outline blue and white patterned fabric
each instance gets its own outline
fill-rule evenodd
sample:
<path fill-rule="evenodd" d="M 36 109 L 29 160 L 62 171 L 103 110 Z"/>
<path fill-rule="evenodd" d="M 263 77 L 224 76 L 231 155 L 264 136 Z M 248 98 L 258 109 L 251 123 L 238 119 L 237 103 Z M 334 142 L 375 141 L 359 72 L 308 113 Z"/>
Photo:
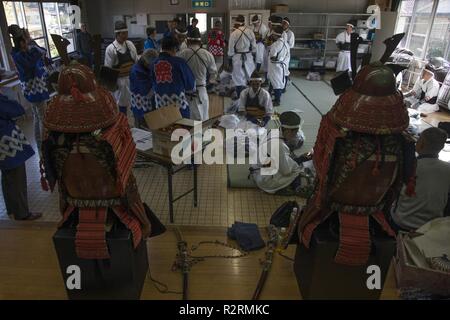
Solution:
<path fill-rule="evenodd" d="M 131 110 L 136 118 L 141 118 L 147 113 L 155 109 L 155 105 L 154 96 L 152 90 L 152 82 L 150 74 L 150 70 L 141 63 L 137 62 L 131 69 L 130 78 L 131 106 Z"/>
<path fill-rule="evenodd" d="M 178 57 L 172 56 L 167 53 L 163 52 L 159 57 L 154 60 L 150 70 L 151 80 L 155 94 L 156 102 L 156 107 L 158 108 L 174 104 L 180 108 L 182 113 L 186 114 L 186 110 L 189 110 L 189 104 L 186 98 L 186 92 L 194 92 L 196 87 L 194 74 L 184 59 Z"/>
<path fill-rule="evenodd" d="M 25 111 L 22 106 L 18 103 L 9 99 L 0 93 L 0 170 L 12 169 L 21 165 L 28 159 L 34 155 L 34 151 L 21 130 L 15 123 L 15 119 L 25 114 Z"/>
<path fill-rule="evenodd" d="M 48 76 L 43 59 L 42 51 L 33 45 L 26 52 L 15 49 L 12 52 L 12 56 L 16 66 L 25 98 L 32 103 L 36 103 L 45 101 L 49 99 L 49 94 L 46 81 Z"/>

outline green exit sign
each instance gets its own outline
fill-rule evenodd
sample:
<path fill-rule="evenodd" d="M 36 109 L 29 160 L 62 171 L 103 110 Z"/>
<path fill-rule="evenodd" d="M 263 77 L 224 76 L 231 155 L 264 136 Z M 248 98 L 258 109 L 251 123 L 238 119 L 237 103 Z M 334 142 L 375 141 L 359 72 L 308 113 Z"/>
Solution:
<path fill-rule="evenodd" d="M 212 6 L 212 0 L 193 0 L 192 3 L 192 8 L 211 8 Z"/>

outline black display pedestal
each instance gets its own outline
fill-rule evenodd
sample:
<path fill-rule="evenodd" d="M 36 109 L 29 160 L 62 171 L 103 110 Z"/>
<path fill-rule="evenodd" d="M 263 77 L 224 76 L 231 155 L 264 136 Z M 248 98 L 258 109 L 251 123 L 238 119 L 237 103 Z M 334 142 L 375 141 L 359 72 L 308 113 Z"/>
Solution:
<path fill-rule="evenodd" d="M 78 258 L 75 251 L 75 238 L 76 230 L 73 228 L 61 228 L 54 234 L 53 239 L 58 258 L 61 271 L 69 300 L 89 300 L 93 299 L 108 300 L 118 299 L 125 300 L 139 300 L 148 269 L 148 262 L 146 241 L 142 241 L 136 249 L 133 248 L 130 230 L 119 228 L 107 233 L 106 238 L 111 258 L 107 260 L 90 260 Z M 66 273 L 67 268 L 72 265 L 79 266 L 81 273 L 81 290 L 74 289 L 70 291 L 66 285 L 67 278 L 71 275 Z"/>
<path fill-rule="evenodd" d="M 305 248 L 302 244 L 297 246 L 294 268 L 299 288 L 302 295 L 303 299 L 355 299 L 374 300 L 379 299 L 382 290 L 369 290 L 367 286 L 367 279 L 372 275 L 367 273 L 368 266 L 372 265 L 376 265 L 380 267 L 381 275 L 381 287 L 382 289 L 395 251 L 395 239 L 391 238 L 386 235 L 372 237 L 373 249 L 367 265 L 361 266 L 347 266 L 335 263 L 334 260 L 339 244 L 338 239 L 332 236 L 326 224 L 323 226 L 319 226 L 312 235 L 310 249 Z"/>

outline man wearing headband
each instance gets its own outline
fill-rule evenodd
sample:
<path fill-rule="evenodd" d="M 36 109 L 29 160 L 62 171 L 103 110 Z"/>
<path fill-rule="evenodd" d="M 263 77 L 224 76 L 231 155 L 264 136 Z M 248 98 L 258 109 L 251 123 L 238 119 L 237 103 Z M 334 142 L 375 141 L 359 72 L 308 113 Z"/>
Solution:
<path fill-rule="evenodd" d="M 214 56 L 209 51 L 201 47 L 202 43 L 201 38 L 200 31 L 194 29 L 189 35 L 187 39 L 188 48 L 180 51 L 177 55 L 185 60 L 195 76 L 196 88 L 196 93 L 190 95 L 189 102 L 191 113 L 191 119 L 199 121 L 204 121 L 209 119 L 209 99 L 207 89 L 207 79 L 209 78 L 212 84 L 218 76 Z"/>
<path fill-rule="evenodd" d="M 156 108 L 160 108 L 172 105 L 178 106 L 183 117 L 190 118 L 190 114 L 189 103 L 186 96 L 186 92 L 195 92 L 195 79 L 194 75 L 184 59 L 175 56 L 179 45 L 178 41 L 173 37 L 163 38 L 161 45 L 162 50 L 158 58 L 156 58 L 150 68 L 151 81 L 153 86 L 152 88 L 155 94 Z"/>
<path fill-rule="evenodd" d="M 174 35 L 177 40 L 179 44 L 177 51 L 180 51 L 187 48 L 187 42 L 188 32 L 185 27 L 179 25 L 179 26 L 175 28 L 174 33 Z"/>
<path fill-rule="evenodd" d="M 115 26 L 115 41 L 106 48 L 104 66 L 115 69 L 120 69 L 124 70 L 128 68 L 131 70 L 132 65 L 137 61 L 137 51 L 133 43 L 128 40 L 128 29 L 126 23 L 122 21 L 116 21 Z M 130 105 L 129 77 L 129 73 L 120 76 L 117 81 L 118 89 L 113 94 L 119 107 L 119 109 L 122 113 L 127 114 L 127 111 Z"/>
<path fill-rule="evenodd" d="M 308 184 L 305 180 L 302 173 L 305 169 L 295 161 L 288 146 L 291 140 L 297 139 L 298 133 L 301 126 L 301 118 L 295 111 L 287 111 L 280 115 L 281 128 L 280 137 L 277 141 L 273 138 L 268 140 L 267 150 L 272 150 L 270 144 L 276 141 L 278 144 L 278 153 L 270 155 L 270 164 L 262 164 L 257 168 L 251 168 L 253 178 L 259 188 L 270 194 L 289 195 L 299 195 Z M 274 175 L 263 175 L 260 168 L 269 165 L 273 165 L 278 162 L 277 171 Z"/>
<path fill-rule="evenodd" d="M 263 59 L 263 63 L 262 68 L 265 72 L 265 81 L 263 84 L 264 87 L 269 86 L 268 74 L 267 74 L 269 66 L 269 54 L 271 46 L 274 41 L 272 35 L 272 34 L 274 27 L 281 26 L 282 22 L 282 18 L 278 16 L 273 15 L 269 17 L 268 21 L 268 25 L 269 29 L 267 33 L 266 37 L 264 40 L 265 49 Z M 285 35 L 285 33 L 282 34 Z"/>
<path fill-rule="evenodd" d="M 271 117 L 273 113 L 273 106 L 270 93 L 261 87 L 263 80 L 256 71 L 251 76 L 249 83 L 250 87 L 242 91 L 240 96 L 239 103 L 239 113 L 245 115 L 248 120 L 263 127 L 267 124 Z"/>
<path fill-rule="evenodd" d="M 255 35 L 256 41 L 256 55 L 255 59 L 256 65 L 256 69 L 259 73 L 262 63 L 263 63 L 265 49 L 264 40 L 266 38 L 269 31 L 268 27 L 263 23 L 262 22 L 258 15 L 254 15 L 252 18 L 252 23 L 253 27 L 252 28 Z"/>
<path fill-rule="evenodd" d="M 336 38 L 336 42 L 337 46 L 340 51 L 338 57 L 336 68 L 336 72 L 340 72 L 347 71 L 351 72 L 351 57 L 350 53 L 351 37 L 352 32 L 353 34 L 354 27 L 353 23 L 349 22 L 346 26 L 346 30 L 338 34 Z"/>
<path fill-rule="evenodd" d="M 272 33 L 272 37 L 274 41 L 270 48 L 269 54 L 268 75 L 268 79 L 270 83 L 270 87 L 269 91 L 274 91 L 275 98 L 273 102 L 274 106 L 280 106 L 282 93 L 286 85 L 286 76 L 288 67 L 289 51 L 290 50 L 283 38 L 283 30 L 281 26 L 274 26 Z"/>
<path fill-rule="evenodd" d="M 286 79 L 286 84 L 287 84 L 289 77 L 290 73 L 289 68 L 291 58 L 291 54 L 290 50 L 295 47 L 295 35 L 291 29 L 290 28 L 290 19 L 287 17 L 285 17 L 282 22 L 282 26 L 284 31 L 285 36 L 286 34 L 286 39 L 285 39 L 289 49 L 289 57 L 287 58 Z M 284 87 L 284 91 L 285 93 L 285 89 Z"/>
<path fill-rule="evenodd" d="M 236 86 L 236 91 L 238 95 L 244 90 L 251 75 L 255 69 L 253 54 L 256 53 L 256 40 L 254 32 L 249 28 L 245 26 L 245 20 L 244 16 L 240 15 L 236 19 L 236 24 L 241 25 L 230 34 L 228 56 L 232 59 L 233 69 L 232 73 L 233 81 Z"/>
<path fill-rule="evenodd" d="M 437 99 L 440 88 L 439 82 L 434 78 L 434 74 L 430 69 L 425 68 L 422 73 L 421 79 L 416 82 L 412 90 L 404 94 L 405 102 L 408 107 L 416 109 L 420 112 L 426 114 L 435 112 L 439 110 L 439 107 L 437 103 Z"/>

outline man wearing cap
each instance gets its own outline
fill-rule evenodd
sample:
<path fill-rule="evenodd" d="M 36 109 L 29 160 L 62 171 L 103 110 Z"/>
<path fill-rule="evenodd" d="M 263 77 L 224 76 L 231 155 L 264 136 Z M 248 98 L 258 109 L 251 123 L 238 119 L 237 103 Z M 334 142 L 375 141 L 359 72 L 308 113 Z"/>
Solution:
<path fill-rule="evenodd" d="M 150 68 L 150 75 L 156 102 L 156 107 L 160 108 L 172 105 L 179 107 L 181 113 L 184 118 L 190 118 L 190 114 L 189 103 L 186 96 L 186 92 L 194 92 L 196 87 L 195 82 L 195 77 L 192 71 L 184 59 L 175 56 L 179 45 L 178 41 L 173 37 L 169 37 L 162 40 L 162 51 L 154 61 Z"/>
<path fill-rule="evenodd" d="M 195 30 L 190 33 L 187 39 L 188 48 L 180 51 L 177 55 L 185 60 L 195 76 L 196 86 L 196 93 L 191 95 L 189 102 L 191 113 L 191 119 L 201 121 L 209 120 L 209 99 L 206 86 L 207 86 L 208 75 L 211 83 L 213 83 L 218 76 L 214 57 L 208 50 L 201 48 L 201 36 L 199 30 Z"/>
<path fill-rule="evenodd" d="M 271 143 L 278 143 L 278 153 L 270 154 L 270 163 L 262 164 L 258 167 L 251 169 L 253 178 L 259 188 L 266 192 L 271 194 L 290 195 L 300 194 L 308 186 L 302 173 L 303 167 L 294 160 L 288 145 L 291 140 L 296 140 L 301 126 L 301 118 L 295 111 L 288 111 L 280 114 L 281 130 L 279 138 L 270 138 L 267 142 L 268 145 L 266 150 L 271 150 Z M 268 166 L 275 167 L 276 173 L 272 175 L 264 175 L 260 168 Z"/>
<path fill-rule="evenodd" d="M 131 110 L 133 113 L 135 120 L 135 126 L 138 128 L 146 128 L 144 117 L 145 114 L 151 111 L 155 108 L 154 94 L 152 90 L 152 83 L 150 73 L 150 67 L 159 54 L 158 50 L 152 49 L 146 49 L 138 61 L 131 70 L 130 77 L 131 105 Z"/>
<path fill-rule="evenodd" d="M 351 35 L 354 29 L 354 25 L 349 22 L 346 26 L 346 30 L 338 34 L 336 38 L 336 42 L 337 46 L 340 51 L 338 57 L 336 68 L 336 72 L 340 72 L 347 71 L 351 72 L 351 57 L 350 53 L 351 39 Z"/>
<path fill-rule="evenodd" d="M 242 91 L 240 96 L 239 103 L 239 113 L 245 115 L 248 120 L 263 127 L 267 124 L 271 117 L 273 113 L 273 106 L 270 93 L 261 87 L 263 80 L 256 71 L 251 76 L 249 83 L 250 87 Z"/>
<path fill-rule="evenodd" d="M 257 14 L 252 17 L 252 28 L 255 35 L 256 41 L 256 55 L 255 59 L 256 65 L 256 70 L 259 72 L 263 62 L 265 49 L 264 40 L 266 38 L 269 31 L 268 27 L 263 23 L 262 22 L 260 17 Z"/>
<path fill-rule="evenodd" d="M 290 20 L 288 17 L 284 17 L 282 22 L 282 26 L 286 37 L 285 39 L 289 49 L 288 52 L 289 54 L 287 58 L 286 79 L 286 85 L 289 78 L 290 74 L 289 68 L 291 57 L 291 49 L 294 48 L 295 44 L 295 35 L 291 29 L 290 28 Z"/>
<path fill-rule="evenodd" d="M 113 94 L 122 113 L 127 114 L 127 110 L 130 104 L 129 77 L 129 71 L 137 59 L 137 51 L 133 43 L 128 40 L 128 29 L 126 23 L 122 21 L 116 21 L 115 26 L 115 41 L 106 48 L 104 65 L 107 67 L 121 70 L 117 83 L 118 89 Z"/>
<path fill-rule="evenodd" d="M 439 107 L 437 103 L 437 100 L 440 87 L 439 83 L 434 77 L 434 73 L 430 70 L 424 69 L 422 73 L 421 79 L 416 82 L 412 90 L 404 94 L 405 102 L 408 107 L 416 109 L 420 112 L 426 114 L 435 112 L 439 110 Z"/>
<path fill-rule="evenodd" d="M 270 48 L 269 55 L 268 73 L 268 77 L 270 84 L 270 91 L 273 89 L 275 97 L 274 102 L 273 101 L 274 106 L 280 106 L 282 93 L 286 85 L 286 77 L 288 66 L 289 50 L 290 50 L 288 46 L 283 38 L 283 28 L 280 26 L 275 26 L 273 29 L 271 37 L 272 37 L 274 41 Z"/>
<path fill-rule="evenodd" d="M 233 69 L 232 74 L 234 84 L 235 83 L 238 96 L 245 88 L 251 75 L 255 69 L 253 54 L 256 53 L 256 39 L 253 31 L 245 25 L 245 20 L 244 16 L 240 15 L 236 18 L 236 23 L 240 25 L 240 26 L 230 34 L 228 56 L 232 59 Z"/>

